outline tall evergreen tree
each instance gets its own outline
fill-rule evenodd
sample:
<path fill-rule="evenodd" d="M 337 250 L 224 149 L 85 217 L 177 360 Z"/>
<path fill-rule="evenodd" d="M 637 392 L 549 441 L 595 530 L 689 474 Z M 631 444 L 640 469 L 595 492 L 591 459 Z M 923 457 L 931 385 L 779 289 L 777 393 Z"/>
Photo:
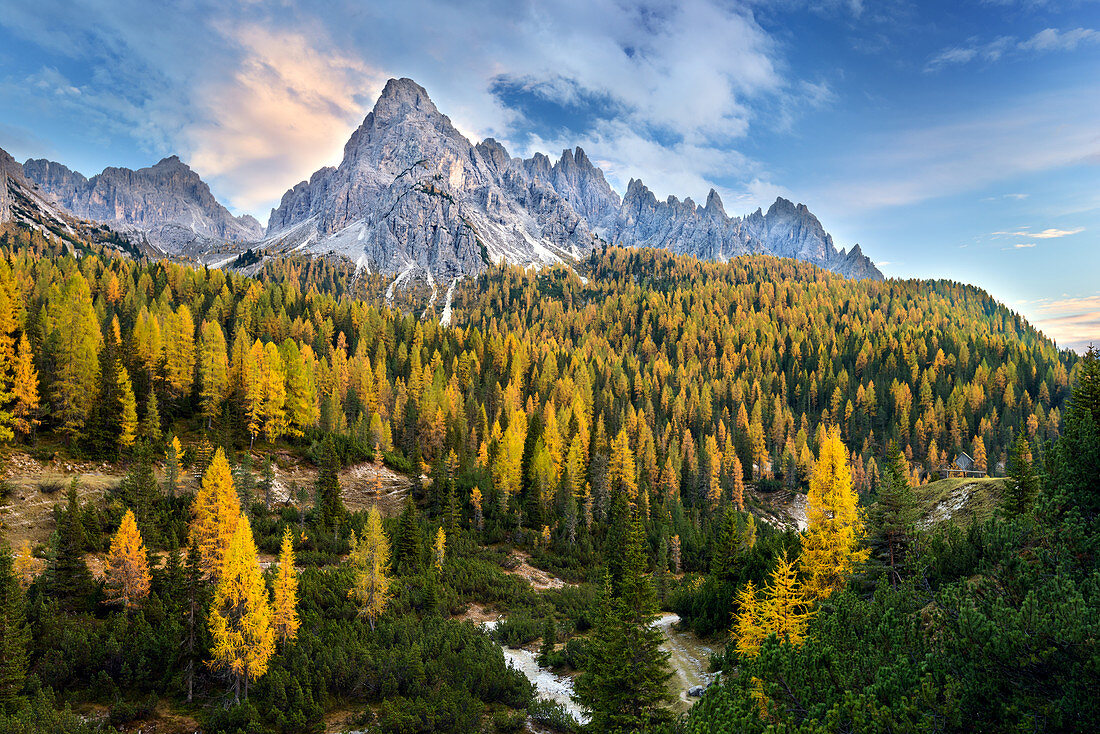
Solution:
<path fill-rule="evenodd" d="M 347 514 L 341 495 L 341 491 L 338 473 L 340 466 L 340 460 L 337 454 L 333 438 L 329 436 L 325 440 L 323 445 L 321 461 L 315 485 L 316 501 L 320 524 L 326 528 L 337 530 L 343 525 Z"/>
<path fill-rule="evenodd" d="M 645 731 L 667 725 L 672 719 L 667 706 L 672 700 L 666 684 L 671 675 L 668 666 L 669 654 L 659 647 L 664 636 L 653 625 L 656 609 L 656 595 L 646 569 L 644 531 L 635 511 L 624 513 L 620 510 L 627 494 L 620 489 L 617 509 L 612 521 L 625 526 L 609 537 L 608 566 L 597 620 L 589 645 L 589 663 L 575 683 L 575 698 L 590 714 L 588 729 L 595 732 L 630 732 Z"/>
<path fill-rule="evenodd" d="M 76 485 L 72 483 L 68 491 L 65 509 L 60 514 L 56 537 L 56 543 L 47 570 L 47 586 L 51 595 L 66 609 L 81 609 L 86 607 L 93 589 L 93 580 L 83 557 L 86 541 L 83 523 L 83 513 L 78 497 Z"/>
<path fill-rule="evenodd" d="M 909 555 L 915 538 L 918 509 L 916 498 L 910 485 L 909 466 L 898 446 L 892 443 L 888 449 L 886 459 L 881 468 L 878 497 L 870 512 L 870 530 L 868 542 L 874 562 L 885 570 L 892 585 L 896 586 L 908 565 Z"/>
<path fill-rule="evenodd" d="M 160 538 L 158 528 L 160 521 L 158 515 L 159 503 L 161 490 L 153 469 L 152 451 L 145 440 L 141 440 L 136 450 L 134 459 L 120 485 L 120 492 L 127 505 L 135 509 L 135 514 L 138 525 L 144 532 L 147 540 L 154 541 Z"/>
<path fill-rule="evenodd" d="M 1088 410 L 1091 414 L 1095 424 L 1100 427 L 1100 353 L 1095 346 L 1090 345 L 1080 363 L 1071 401 L 1073 406 Z"/>
<path fill-rule="evenodd" d="M 11 711 L 14 700 L 22 690 L 27 668 L 30 631 L 25 621 L 25 599 L 23 590 L 13 568 L 13 558 L 9 547 L 4 546 L 0 548 L 0 706 Z"/>
<path fill-rule="evenodd" d="M 416 506 L 411 497 L 406 500 L 404 509 L 399 519 L 399 523 L 395 545 L 394 566 L 399 575 L 414 575 L 420 571 L 422 567 L 421 538 L 420 522 Z"/>
<path fill-rule="evenodd" d="M 183 645 L 183 657 L 186 698 L 188 703 L 193 701 L 195 671 L 201 660 L 199 652 L 202 646 L 202 637 L 206 629 L 202 623 L 207 602 L 207 590 L 201 552 L 198 542 L 192 538 L 188 551 L 185 570 L 186 588 L 185 627 Z"/>
<path fill-rule="evenodd" d="M 1013 447 L 1010 460 L 1008 464 L 1008 474 L 1005 481 L 1005 508 L 1008 513 L 1016 515 L 1026 513 L 1031 507 L 1033 501 L 1039 492 L 1040 482 L 1034 470 L 1029 456 L 1031 452 L 1029 444 L 1025 437 L 1021 434 L 1017 438 Z"/>

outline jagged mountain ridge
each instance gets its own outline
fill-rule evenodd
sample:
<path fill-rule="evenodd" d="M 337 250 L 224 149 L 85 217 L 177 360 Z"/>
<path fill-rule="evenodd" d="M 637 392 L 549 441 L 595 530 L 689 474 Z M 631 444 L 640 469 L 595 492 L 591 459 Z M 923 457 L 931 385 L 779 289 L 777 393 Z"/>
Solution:
<path fill-rule="evenodd" d="M 743 218 L 728 216 L 717 192 L 712 189 L 704 206 L 672 196 L 660 201 L 640 180 L 631 180 L 623 198 L 612 188 L 601 169 L 579 148 L 565 150 L 555 162 L 541 152 L 526 160 L 510 156 L 504 146 L 490 137 L 474 145 L 441 113 L 421 86 L 408 79 L 391 79 L 371 111 L 347 142 L 340 165 L 322 168 L 286 192 L 270 215 L 266 230 L 252 217 L 235 217 L 214 198 L 205 182 L 175 155 L 143 169 L 109 168 L 89 179 L 61 164 L 42 159 L 29 159 L 20 171 L 53 205 L 78 217 L 104 223 L 161 254 L 191 256 L 218 267 L 249 246 L 273 254 L 301 251 L 344 255 L 366 270 L 399 275 L 395 286 L 415 277 L 431 284 L 480 271 L 488 263 L 502 260 L 526 266 L 579 258 L 604 243 L 659 247 L 705 259 L 724 260 L 744 254 L 763 253 L 802 259 L 853 278 L 883 278 L 859 247 L 837 250 L 830 235 L 807 207 L 779 198 L 766 213 L 759 210 Z"/>
<path fill-rule="evenodd" d="M 142 235 L 164 254 L 203 253 L 225 242 L 248 242 L 263 238 L 263 227 L 252 216 L 235 217 L 217 201 L 204 181 L 175 155 L 148 167 L 135 170 L 110 166 L 89 179 L 59 163 L 43 159 L 30 159 L 23 166 L 24 175 L 56 203 L 75 216 L 107 224 L 117 231 Z"/>
<path fill-rule="evenodd" d="M 98 243 L 130 256 L 139 255 L 155 256 L 157 252 L 109 229 L 107 226 L 74 217 L 43 193 L 36 184 L 25 177 L 23 167 L 4 150 L 0 148 L 0 229 L 12 224 L 67 241 L 72 249 L 87 243 Z"/>
<path fill-rule="evenodd" d="M 759 210 L 744 218 L 727 216 L 718 193 L 712 189 L 705 207 L 671 196 L 660 202 L 641 181 L 632 180 L 622 200 L 582 149 L 565 150 L 557 162 L 540 153 L 527 160 L 513 157 L 493 138 L 472 145 L 433 104 L 424 88 L 409 79 L 390 79 L 376 105 L 347 142 L 340 165 L 323 168 L 288 191 L 270 215 L 264 247 L 274 251 L 338 252 L 374 272 L 399 273 L 399 280 L 419 272 L 430 282 L 479 271 L 487 262 L 503 260 L 524 265 L 582 256 L 602 241 L 627 246 L 654 246 L 706 259 L 725 260 L 742 254 L 763 253 L 805 260 L 850 277 L 882 279 L 882 274 L 857 246 L 850 251 L 838 250 L 820 222 L 805 206 L 779 198 L 766 213 Z"/>

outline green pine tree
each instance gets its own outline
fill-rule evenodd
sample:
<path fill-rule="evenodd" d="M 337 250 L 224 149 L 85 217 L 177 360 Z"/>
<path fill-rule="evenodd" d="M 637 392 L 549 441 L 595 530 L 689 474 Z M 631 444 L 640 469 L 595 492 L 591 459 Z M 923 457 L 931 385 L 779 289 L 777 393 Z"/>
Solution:
<path fill-rule="evenodd" d="M 338 474 L 340 463 L 333 438 L 329 436 L 324 442 L 321 463 L 315 485 L 317 510 L 319 514 L 319 520 L 322 527 L 338 530 L 345 520 L 347 513 L 342 500 Z"/>
<path fill-rule="evenodd" d="M 549 668 L 553 654 L 556 642 L 557 632 L 556 623 L 553 612 L 546 615 L 542 632 L 542 638 L 538 660 L 539 665 Z"/>
<path fill-rule="evenodd" d="M 161 488 L 155 476 L 153 467 L 152 450 L 146 441 L 138 441 L 135 451 L 135 459 L 120 485 L 120 491 L 126 505 L 133 508 L 138 525 L 147 546 L 159 539 Z"/>
<path fill-rule="evenodd" d="M 55 545 L 47 571 L 47 589 L 63 608 L 71 610 L 85 609 L 88 605 L 93 587 L 93 580 L 83 558 L 86 542 L 83 521 L 83 512 L 78 497 L 75 481 L 68 490 L 66 506 L 59 516 Z"/>
<path fill-rule="evenodd" d="M 419 573 L 422 568 L 421 539 L 421 532 L 418 514 L 415 504 L 411 497 L 407 499 L 405 507 L 399 519 L 399 523 L 394 550 L 394 569 L 398 574 L 407 576 Z"/>
<path fill-rule="evenodd" d="M 878 497 L 870 512 L 870 530 L 868 541 L 874 563 L 885 570 L 892 585 L 896 586 L 908 564 L 910 554 L 915 537 L 918 514 L 917 501 L 910 485 L 908 468 L 904 455 L 896 444 L 891 444 L 880 472 L 879 491 Z"/>
<path fill-rule="evenodd" d="M 25 621 L 25 599 L 23 591 L 13 570 L 13 558 L 9 547 L 0 547 L 0 706 L 10 711 L 14 701 L 22 689 L 26 673 L 30 633 Z"/>
<path fill-rule="evenodd" d="M 1080 362 L 1071 402 L 1073 406 L 1088 410 L 1091 414 L 1095 424 L 1100 427 L 1100 354 L 1095 346 L 1090 345 Z"/>
<path fill-rule="evenodd" d="M 672 700 L 666 684 L 671 675 L 668 665 L 669 654 L 660 648 L 663 636 L 653 625 L 657 606 L 655 592 L 646 570 L 645 533 L 635 511 L 623 510 L 624 502 L 617 498 L 611 512 L 616 532 L 609 533 L 608 564 L 598 617 L 589 645 L 589 664 L 576 681 L 575 700 L 591 714 L 588 729 L 594 732 L 638 732 L 664 727 L 671 722 L 671 713 L 667 706 Z"/>
<path fill-rule="evenodd" d="M 139 434 L 142 437 L 153 447 L 159 446 L 162 439 L 161 419 L 159 411 L 159 407 L 155 389 L 150 387 L 146 403 L 146 408 Z"/>
<path fill-rule="evenodd" d="M 270 456 L 263 461 L 261 472 L 261 478 L 258 486 L 262 494 L 265 507 L 270 510 L 274 500 L 273 495 L 273 491 L 276 479 L 274 463 Z"/>
<path fill-rule="evenodd" d="M 1015 441 L 1012 451 L 1005 483 L 1005 508 L 1008 513 L 1015 515 L 1026 513 L 1031 507 L 1033 501 L 1039 492 L 1040 482 L 1028 457 L 1030 450 L 1029 444 L 1022 434 Z"/>
<path fill-rule="evenodd" d="M 206 632 L 204 621 L 207 617 L 208 591 L 202 564 L 202 556 L 197 542 L 193 540 L 189 548 L 185 569 L 185 610 L 184 638 L 182 642 L 184 677 L 187 701 L 192 703 L 196 669 L 202 665 L 203 636 Z"/>

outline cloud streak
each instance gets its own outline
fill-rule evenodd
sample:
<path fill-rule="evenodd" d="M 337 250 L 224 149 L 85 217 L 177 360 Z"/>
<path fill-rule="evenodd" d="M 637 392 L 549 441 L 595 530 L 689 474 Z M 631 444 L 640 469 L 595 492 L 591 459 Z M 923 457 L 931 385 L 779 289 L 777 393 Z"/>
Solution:
<path fill-rule="evenodd" d="M 1079 46 L 1100 42 L 1100 31 L 1081 27 L 1062 31 L 1052 28 L 1047 28 L 1022 41 L 1012 36 L 1002 36 L 983 42 L 973 37 L 964 44 L 944 49 L 930 59 L 924 69 L 928 72 L 935 72 L 950 66 L 967 64 L 977 61 L 991 63 L 996 62 L 1009 55 L 1020 56 L 1030 53 L 1065 52 L 1076 50 Z"/>
<path fill-rule="evenodd" d="M 1053 338 L 1063 347 L 1068 347 L 1082 353 L 1089 345 L 1100 345 L 1100 293 L 1092 295 L 1079 296 L 1040 301 L 1033 309 L 1038 315 L 1036 323 L 1042 331 Z"/>

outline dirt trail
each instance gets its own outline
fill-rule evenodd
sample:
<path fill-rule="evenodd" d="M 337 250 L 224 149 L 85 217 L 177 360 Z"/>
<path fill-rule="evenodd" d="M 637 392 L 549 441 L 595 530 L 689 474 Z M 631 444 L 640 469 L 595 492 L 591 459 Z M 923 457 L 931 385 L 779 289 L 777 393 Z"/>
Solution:
<path fill-rule="evenodd" d="M 519 576 L 525 579 L 536 590 L 560 589 L 567 585 L 565 581 L 530 564 L 530 554 L 523 550 L 513 549 L 504 569 L 506 573 Z"/>

